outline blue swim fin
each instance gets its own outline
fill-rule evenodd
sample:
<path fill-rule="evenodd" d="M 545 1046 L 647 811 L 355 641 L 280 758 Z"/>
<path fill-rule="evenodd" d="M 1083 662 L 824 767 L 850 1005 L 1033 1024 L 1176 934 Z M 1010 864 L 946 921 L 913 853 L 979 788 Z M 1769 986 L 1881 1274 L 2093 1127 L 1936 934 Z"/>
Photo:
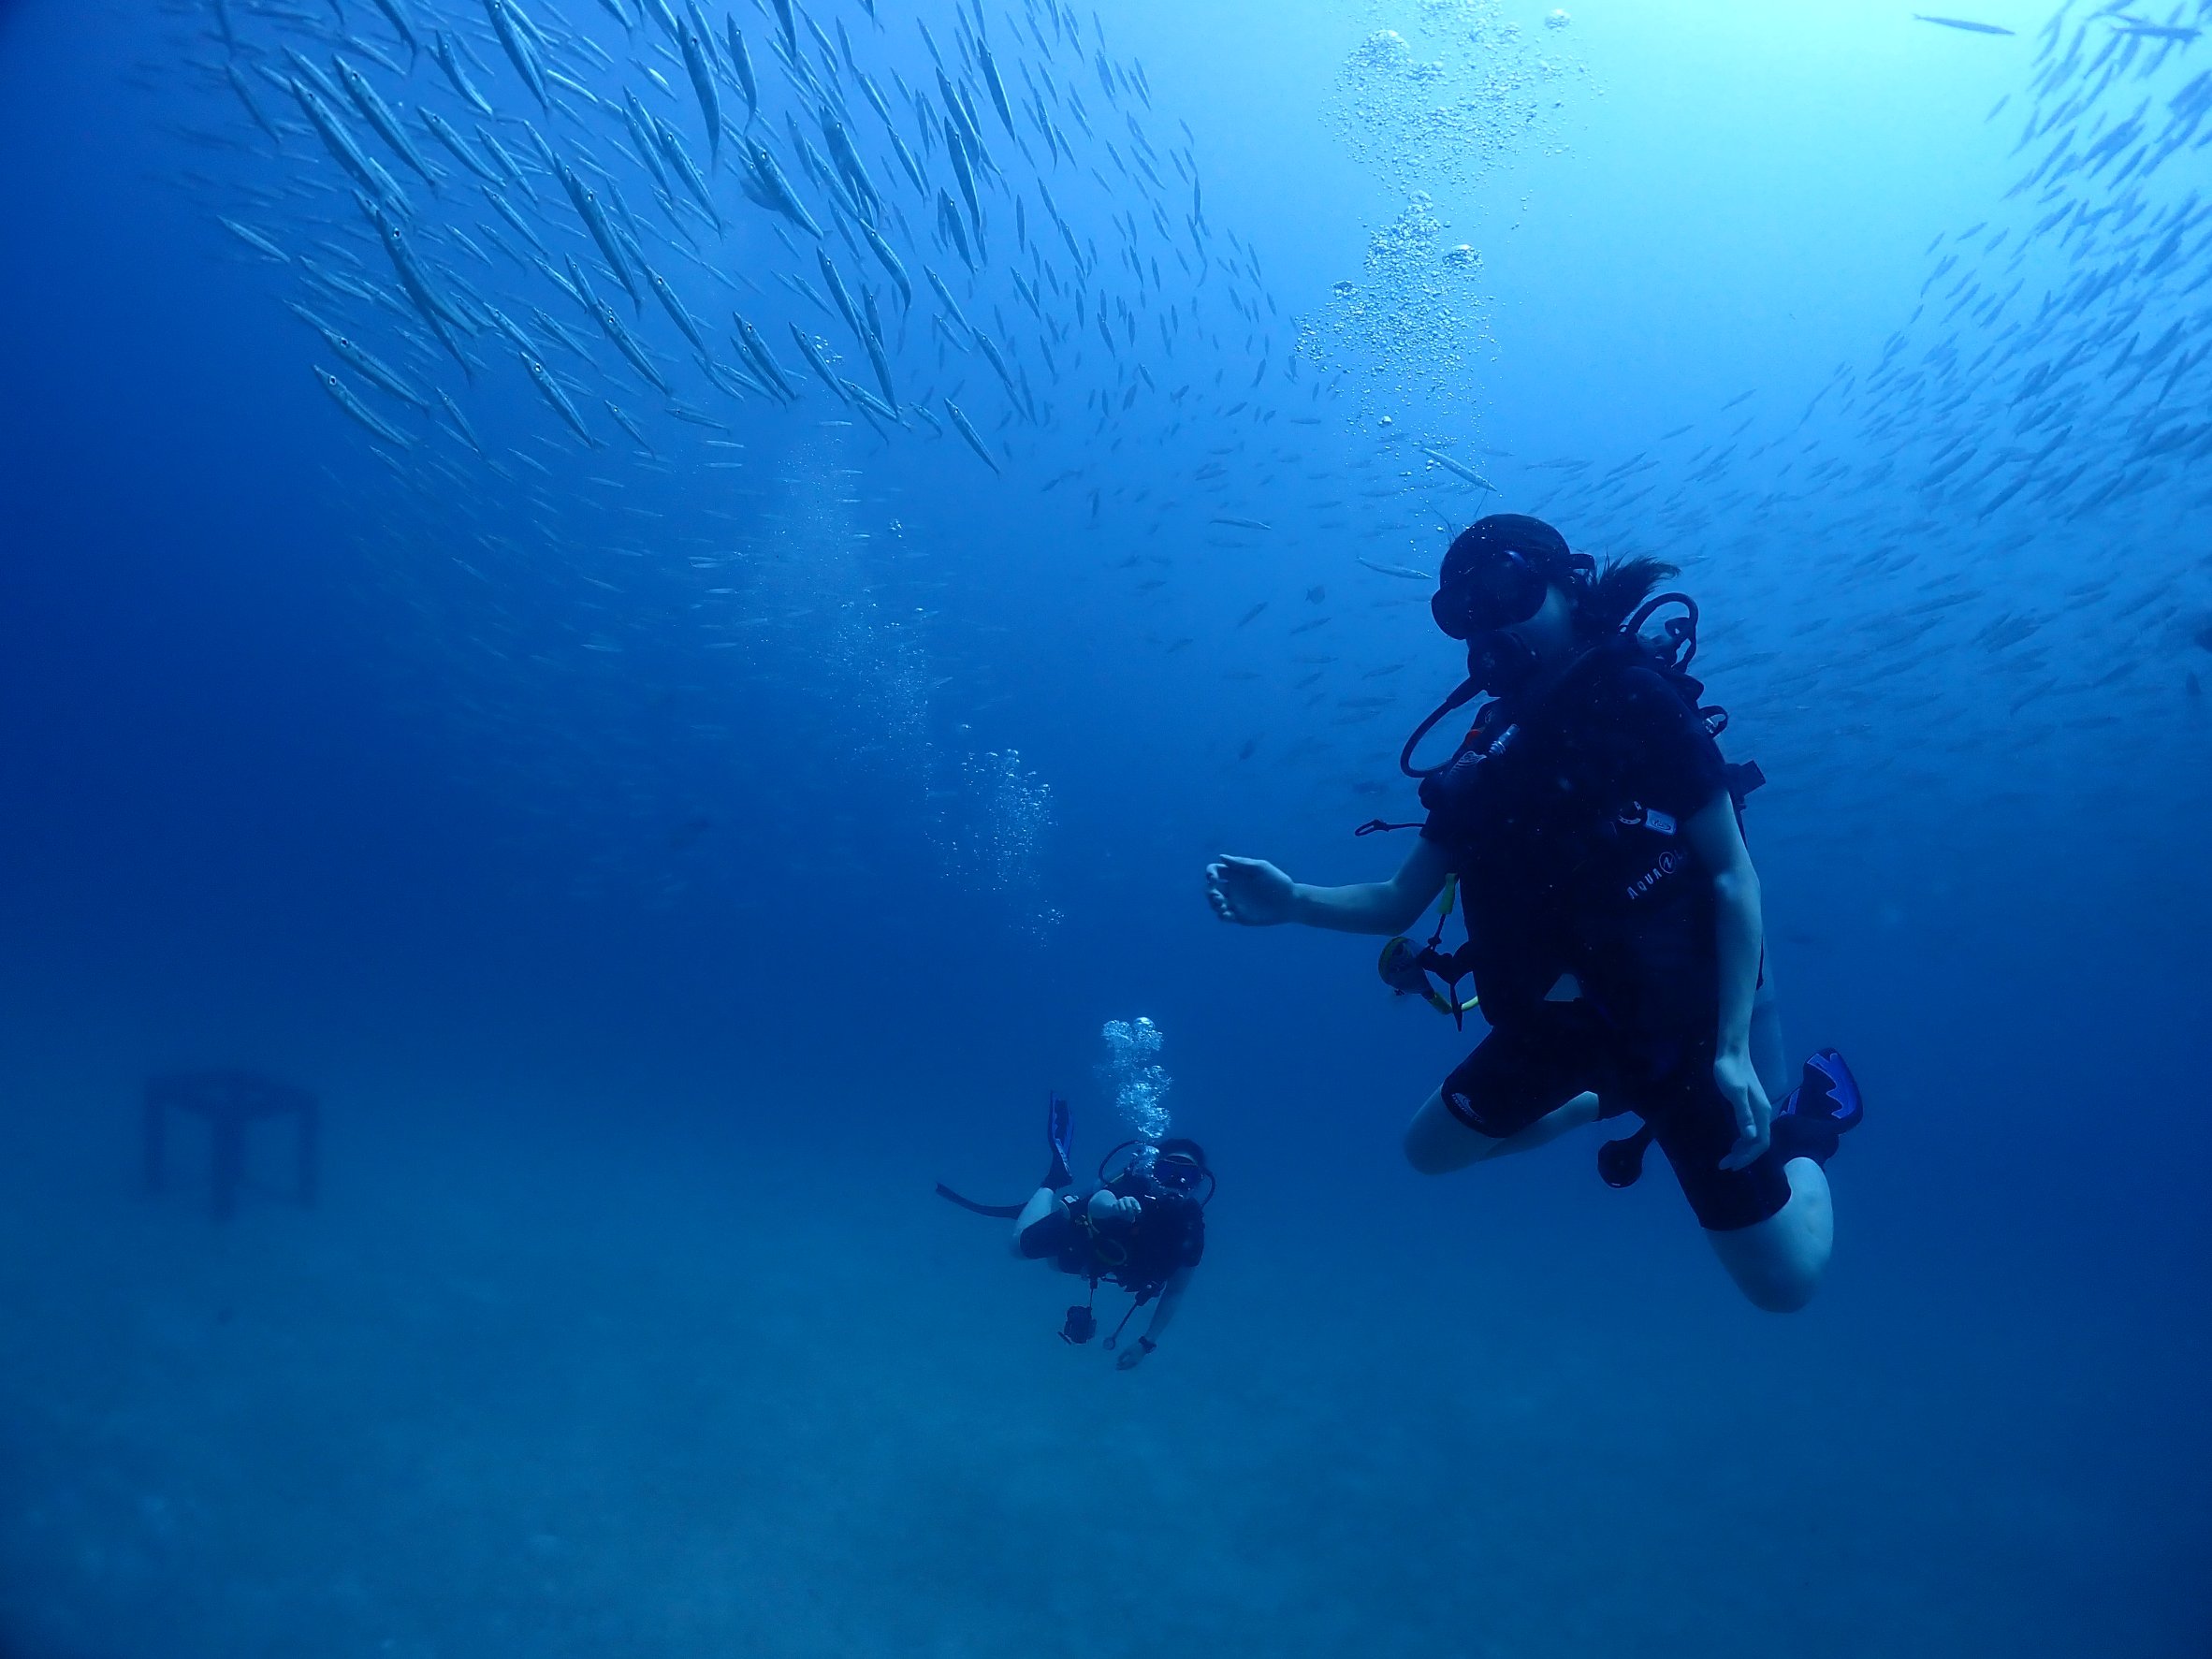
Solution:
<path fill-rule="evenodd" d="M 1068 1101 L 1056 1094 L 1050 1095 L 1048 1109 L 1048 1144 L 1053 1157 L 1042 1185 L 1055 1190 L 1070 1185 L 1072 1180 L 1070 1159 L 1071 1148 L 1071 1116 Z"/>
<path fill-rule="evenodd" d="M 1841 1135 L 1864 1120 L 1864 1103 L 1855 1077 L 1841 1055 L 1832 1048 L 1818 1051 L 1805 1062 L 1800 1084 L 1777 1111 L 1773 1125 L 1774 1143 L 1785 1157 L 1804 1156 L 1825 1165 L 1838 1148 Z"/>

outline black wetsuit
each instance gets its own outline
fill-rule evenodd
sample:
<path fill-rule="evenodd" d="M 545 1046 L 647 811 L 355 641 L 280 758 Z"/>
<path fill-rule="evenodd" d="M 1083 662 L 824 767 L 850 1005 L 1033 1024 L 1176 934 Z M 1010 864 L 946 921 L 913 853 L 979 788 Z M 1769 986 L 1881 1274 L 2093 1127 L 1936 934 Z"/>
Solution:
<path fill-rule="evenodd" d="M 1694 706 L 1632 641 L 1615 640 L 1588 652 L 1550 693 L 1523 711 L 1508 700 L 1490 705 L 1451 765 L 1423 781 L 1424 837 L 1448 850 L 1462 885 L 1471 971 L 1491 1034 L 1444 1082 L 1443 1102 L 1461 1121 L 1488 1137 L 1509 1137 L 1587 1089 L 1598 1093 L 1607 1115 L 1632 1111 L 1651 1124 L 1703 1227 L 1721 1231 L 1752 1225 L 1780 1211 L 1790 1194 L 1780 1157 L 1770 1152 L 1741 1171 L 1717 1168 L 1737 1139 L 1734 1112 L 1713 1080 L 1719 983 L 1712 877 L 1689 846 L 1681 826 L 1730 788 L 1727 765 Z M 1581 990 L 1573 1002 L 1546 999 L 1566 974 Z"/>
<path fill-rule="evenodd" d="M 1198 1265 L 1204 1250 L 1204 1211 L 1197 1200 L 1129 1171 L 1105 1185 L 1117 1197 L 1135 1197 L 1141 1205 L 1137 1219 L 1126 1227 L 1093 1228 L 1087 1221 L 1087 1204 L 1097 1186 L 1063 1191 L 1054 1208 L 1021 1234 L 1022 1254 L 1030 1259 L 1053 1258 L 1058 1270 L 1086 1278 L 1109 1280 L 1146 1301 L 1160 1290 L 1176 1272 Z"/>

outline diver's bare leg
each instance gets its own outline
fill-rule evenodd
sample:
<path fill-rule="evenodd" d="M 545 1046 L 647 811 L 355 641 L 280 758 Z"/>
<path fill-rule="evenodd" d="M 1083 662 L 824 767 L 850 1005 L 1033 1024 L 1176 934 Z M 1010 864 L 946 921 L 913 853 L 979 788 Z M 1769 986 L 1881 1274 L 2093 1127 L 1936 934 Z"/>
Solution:
<path fill-rule="evenodd" d="M 1024 1257 L 1023 1237 L 1027 1230 L 1053 1211 L 1058 1195 L 1054 1188 L 1041 1186 L 1026 1202 L 1014 1223 L 1009 1242 L 1010 1251 L 1017 1258 Z"/>
<path fill-rule="evenodd" d="M 1834 1247 L 1833 1199 L 1823 1169 L 1813 1159 L 1799 1157 L 1784 1165 L 1792 1197 L 1780 1213 L 1748 1229 L 1707 1234 L 1723 1265 L 1754 1305 L 1768 1311 L 1788 1312 L 1803 1307 L 1813 1296 Z M 1768 959 L 1754 1003 L 1750 1037 L 1754 1069 L 1770 1100 L 1779 1107 L 1798 1080 L 1786 1059 L 1772 965 Z"/>
<path fill-rule="evenodd" d="M 1404 1140 L 1405 1157 L 1415 1170 L 1425 1174 L 1444 1174 L 1483 1161 L 1533 1149 L 1597 1119 L 1599 1108 L 1598 1096 L 1585 1091 L 1507 1138 L 1490 1137 L 1466 1126 L 1445 1106 L 1440 1090 L 1432 1093 L 1406 1128 Z"/>
<path fill-rule="evenodd" d="M 1811 1302 L 1832 1253 L 1834 1230 L 1832 1199 L 1823 1168 L 1811 1157 L 1795 1157 L 1784 1166 L 1792 1195 L 1781 1212 L 1748 1228 L 1707 1233 L 1719 1260 L 1754 1305 L 1769 1312 L 1794 1312 Z"/>

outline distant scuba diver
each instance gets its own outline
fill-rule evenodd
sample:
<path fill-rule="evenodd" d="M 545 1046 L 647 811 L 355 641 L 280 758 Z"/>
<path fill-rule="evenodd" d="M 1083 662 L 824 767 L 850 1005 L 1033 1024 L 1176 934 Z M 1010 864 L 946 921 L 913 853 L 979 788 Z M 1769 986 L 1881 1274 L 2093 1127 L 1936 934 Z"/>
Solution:
<path fill-rule="evenodd" d="M 1173 1318 L 1205 1247 L 1205 1211 L 1216 1184 L 1201 1145 L 1186 1137 L 1125 1142 L 1106 1153 L 1094 1182 L 1077 1186 L 1070 1164 L 1071 1120 L 1067 1101 L 1055 1094 L 1048 1105 L 1048 1142 L 1051 1159 L 1044 1180 L 1025 1204 L 981 1204 L 939 1183 L 938 1195 L 975 1213 L 1015 1221 L 1010 1246 L 1018 1258 L 1051 1260 L 1055 1269 L 1088 1281 L 1086 1302 L 1069 1306 L 1059 1335 L 1072 1346 L 1087 1343 L 1099 1328 L 1094 1302 L 1099 1283 L 1111 1282 L 1133 1295 L 1131 1304 L 1102 1346 L 1112 1351 L 1137 1308 L 1156 1304 L 1143 1332 L 1116 1354 L 1117 1369 L 1131 1370 L 1151 1354 Z"/>
<path fill-rule="evenodd" d="M 1394 938 L 1381 963 L 1386 980 L 1459 1017 L 1458 980 L 1470 974 L 1490 1033 L 1418 1111 L 1404 1137 L 1408 1161 L 1430 1175 L 1539 1145 L 1579 1125 L 1627 1112 L 1644 1120 L 1640 1131 L 1599 1147 L 1599 1172 L 1616 1187 L 1633 1183 L 1655 1137 L 1724 1268 L 1759 1308 L 1791 1312 L 1811 1300 L 1833 1248 L 1833 1212 L 1825 1165 L 1863 1113 L 1856 1084 L 1834 1050 L 1815 1054 L 1790 1095 L 1765 965 L 1759 882 L 1739 830 L 1743 796 L 1764 781 L 1754 764 L 1725 764 L 1715 741 L 1726 714 L 1697 706 L 1703 687 L 1686 673 L 1695 650 L 1696 606 L 1685 594 L 1651 594 L 1676 568 L 1644 557 L 1596 564 L 1539 519 L 1501 514 L 1479 519 L 1450 545 L 1431 609 L 1444 633 L 1467 645 L 1469 678 L 1408 737 L 1400 758 L 1428 812 L 1418 845 L 1390 880 L 1335 887 L 1302 886 L 1268 862 L 1225 856 L 1206 868 L 1208 901 L 1225 922 L 1399 935 L 1456 886 L 1467 944 L 1444 953 L 1441 924 L 1423 951 Z M 1444 765 L 1417 770 L 1413 750 L 1433 725 L 1483 691 L 1491 693 L 1461 748 Z M 1642 625 L 1666 606 L 1681 606 L 1658 649 L 1641 639 Z M 1427 971 L 1441 971 L 1448 991 L 1435 993 Z"/>

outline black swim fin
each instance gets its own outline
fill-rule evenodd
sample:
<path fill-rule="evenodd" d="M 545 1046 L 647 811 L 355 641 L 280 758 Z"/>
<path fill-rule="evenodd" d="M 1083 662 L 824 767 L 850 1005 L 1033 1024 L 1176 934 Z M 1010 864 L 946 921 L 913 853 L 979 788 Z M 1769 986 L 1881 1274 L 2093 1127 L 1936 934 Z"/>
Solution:
<path fill-rule="evenodd" d="M 1621 1189 L 1633 1186 L 1640 1177 L 1646 1152 L 1655 1133 L 1649 1124 L 1643 1124 L 1631 1135 L 1603 1142 L 1597 1146 L 1596 1158 L 1599 1175 L 1609 1187 Z"/>
<path fill-rule="evenodd" d="M 1006 1219 L 1018 1218 L 1026 1206 L 1022 1204 L 995 1205 L 979 1202 L 967 1198 L 941 1183 L 938 1183 L 935 1189 L 939 1196 L 970 1212 L 996 1218 Z"/>

